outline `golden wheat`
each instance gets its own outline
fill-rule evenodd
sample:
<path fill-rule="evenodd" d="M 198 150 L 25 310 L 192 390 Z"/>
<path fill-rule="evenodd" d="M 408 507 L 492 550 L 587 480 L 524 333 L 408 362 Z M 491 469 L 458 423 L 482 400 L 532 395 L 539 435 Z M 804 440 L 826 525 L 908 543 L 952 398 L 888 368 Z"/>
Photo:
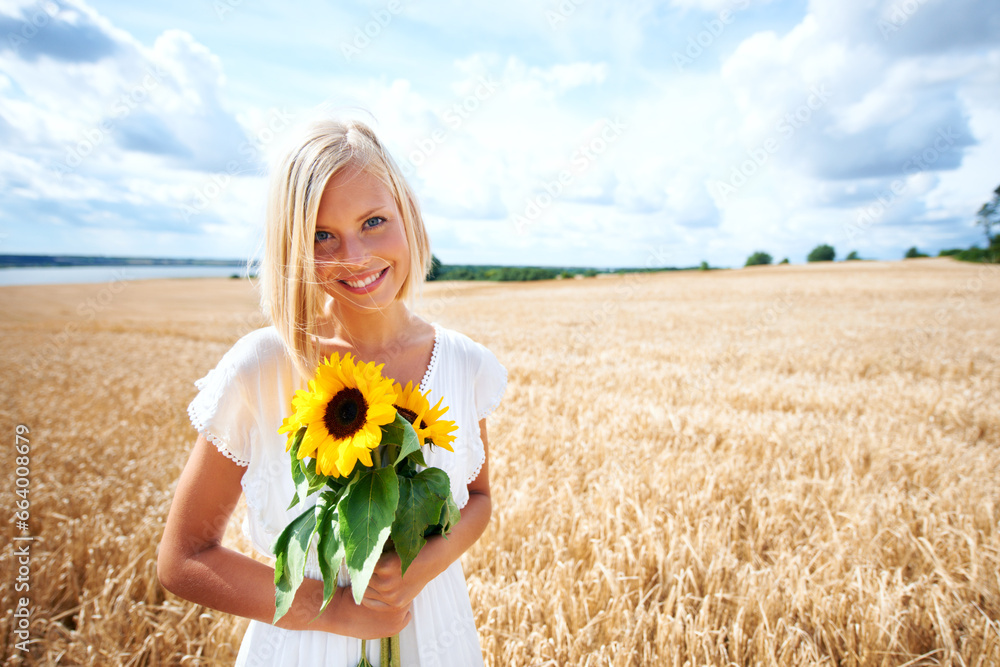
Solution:
<path fill-rule="evenodd" d="M 1000 663 L 1000 268 L 931 259 L 765 267 L 737 271 L 652 274 L 531 284 L 430 284 L 420 305 L 421 312 L 488 345 L 508 368 L 510 381 L 503 405 L 490 420 L 494 520 L 464 561 L 487 665 L 996 665 Z M 246 622 L 166 595 L 155 579 L 155 552 L 174 484 L 195 436 L 184 411 L 195 392 L 193 384 L 241 334 L 262 325 L 251 287 L 238 280 L 167 280 L 94 285 L 1 288 L 4 404 L 0 409 L 12 460 L 15 424 L 30 426 L 31 572 L 31 653 L 14 648 L 17 565 L 10 546 L 3 553 L 4 649 L 8 664 L 123 665 L 223 665 L 233 661 Z M 235 517 L 226 542 L 247 550 Z M 2 496 L 14 515 L 12 474 Z"/>

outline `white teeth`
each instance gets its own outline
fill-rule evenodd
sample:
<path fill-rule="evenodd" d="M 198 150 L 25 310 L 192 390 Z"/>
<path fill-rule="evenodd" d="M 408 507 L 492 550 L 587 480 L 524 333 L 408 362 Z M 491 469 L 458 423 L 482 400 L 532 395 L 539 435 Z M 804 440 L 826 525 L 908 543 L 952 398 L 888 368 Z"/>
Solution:
<path fill-rule="evenodd" d="M 380 271 L 363 280 L 359 281 L 343 281 L 348 285 L 356 289 L 360 289 L 369 285 L 377 280 L 384 272 Z"/>

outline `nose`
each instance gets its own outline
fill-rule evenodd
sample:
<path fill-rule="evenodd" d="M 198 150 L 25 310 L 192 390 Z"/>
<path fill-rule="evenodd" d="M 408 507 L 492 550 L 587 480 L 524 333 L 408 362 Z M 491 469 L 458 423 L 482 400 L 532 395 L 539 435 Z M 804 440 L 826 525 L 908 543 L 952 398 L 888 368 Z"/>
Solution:
<path fill-rule="evenodd" d="M 364 265 L 368 260 L 370 253 L 364 239 L 357 235 L 352 234 L 344 237 L 338 252 L 338 259 L 349 268 L 353 268 L 359 265 Z"/>

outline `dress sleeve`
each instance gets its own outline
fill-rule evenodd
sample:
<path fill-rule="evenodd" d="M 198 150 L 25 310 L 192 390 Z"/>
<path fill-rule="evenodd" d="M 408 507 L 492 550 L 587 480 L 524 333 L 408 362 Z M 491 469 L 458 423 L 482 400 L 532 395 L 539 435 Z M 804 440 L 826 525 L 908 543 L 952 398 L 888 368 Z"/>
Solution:
<path fill-rule="evenodd" d="M 195 429 L 202 434 L 223 454 L 238 464 L 245 467 L 249 465 L 252 439 L 255 428 L 255 414 L 239 370 L 236 348 L 228 352 L 214 369 L 193 383 L 200 390 L 188 407 L 188 414 Z"/>
<path fill-rule="evenodd" d="M 491 351 L 484 347 L 480 346 L 482 352 L 479 367 L 474 378 L 474 391 L 477 420 L 482 420 L 494 411 L 499 404 L 506 388 L 507 380 L 507 372 L 505 368 Z"/>

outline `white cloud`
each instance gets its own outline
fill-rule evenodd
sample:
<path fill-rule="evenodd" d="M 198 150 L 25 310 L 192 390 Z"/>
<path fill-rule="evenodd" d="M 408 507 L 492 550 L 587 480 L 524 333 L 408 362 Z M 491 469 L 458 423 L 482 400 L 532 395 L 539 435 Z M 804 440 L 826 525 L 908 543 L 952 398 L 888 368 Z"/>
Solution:
<path fill-rule="evenodd" d="M 642 261 L 642 248 L 662 245 L 677 253 L 675 265 L 740 264 L 756 248 L 798 261 L 819 241 L 844 245 L 844 226 L 896 184 L 892 204 L 855 238 L 863 257 L 892 250 L 908 230 L 922 239 L 940 238 L 996 187 L 995 156 L 1000 147 L 1000 54 L 996 16 L 986 0 L 956 0 L 959 6 L 928 0 L 887 33 L 878 23 L 894 12 L 894 2 L 813 0 L 806 11 L 779 3 L 715 0 L 628 3 L 528 2 L 476 8 L 453 0 L 406 4 L 347 68 L 337 42 L 386 6 L 377 0 L 337 7 L 335 30 L 320 58 L 302 58 L 323 44 L 323 29 L 311 24 L 302 52 L 288 39 L 260 72 L 244 69 L 246 44 L 282 29 L 282 15 L 243 5 L 219 28 L 163 29 L 145 45 L 78 0 L 59 1 L 43 33 L 16 49 L 0 45 L 0 179 L 10 197 L 2 221 L 30 219 L 87 230 L 84 238 L 103 241 L 116 229 L 155 234 L 179 255 L 189 254 L 196 233 L 206 255 L 231 255 L 248 251 L 261 218 L 261 163 L 278 148 L 285 129 L 318 104 L 328 111 L 365 115 L 351 106 L 369 109 L 377 130 L 403 165 L 420 197 L 439 256 L 451 262 L 628 264 Z M 680 71 L 670 57 L 690 38 L 683 25 L 701 26 L 723 9 L 743 10 L 694 65 Z M 19 31 L 27 3 L 0 7 L 0 25 Z M 540 210 L 518 233 L 517 220 L 533 205 Z M 45 167 L 78 162 L 61 177 Z M 230 85 L 244 92 L 242 104 L 229 102 Z M 623 129 L 604 136 L 610 123 Z"/>

